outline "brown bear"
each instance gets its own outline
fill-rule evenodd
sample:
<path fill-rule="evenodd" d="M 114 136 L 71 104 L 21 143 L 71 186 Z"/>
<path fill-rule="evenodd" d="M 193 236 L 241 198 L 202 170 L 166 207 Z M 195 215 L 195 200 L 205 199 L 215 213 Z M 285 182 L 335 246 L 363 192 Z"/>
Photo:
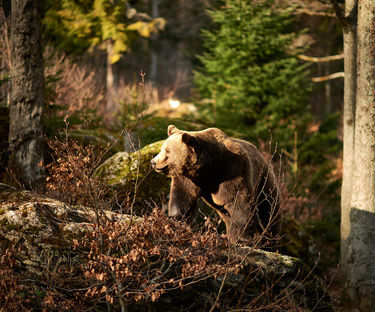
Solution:
<path fill-rule="evenodd" d="M 159 154 L 150 161 L 156 171 L 164 173 L 172 178 L 168 211 L 169 216 L 179 218 L 188 217 L 197 207 L 197 200 L 201 198 L 216 211 L 225 223 L 227 232 L 232 243 L 246 242 L 255 235 L 261 235 L 270 239 L 280 232 L 280 201 L 277 180 L 271 165 L 266 161 L 254 145 L 243 140 L 229 137 L 220 129 L 214 128 L 192 132 L 179 130 L 171 124 L 168 128 L 168 137 L 162 146 Z"/>

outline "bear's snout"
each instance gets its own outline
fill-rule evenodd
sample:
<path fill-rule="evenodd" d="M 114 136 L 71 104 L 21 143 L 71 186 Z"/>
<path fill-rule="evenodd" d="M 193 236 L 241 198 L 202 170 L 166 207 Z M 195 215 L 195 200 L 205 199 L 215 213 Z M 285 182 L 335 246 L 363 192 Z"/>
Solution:
<path fill-rule="evenodd" d="M 159 155 L 155 156 L 150 162 L 152 167 L 156 172 L 160 172 L 167 173 L 168 171 L 169 166 L 165 161 L 161 161 L 158 157 Z"/>

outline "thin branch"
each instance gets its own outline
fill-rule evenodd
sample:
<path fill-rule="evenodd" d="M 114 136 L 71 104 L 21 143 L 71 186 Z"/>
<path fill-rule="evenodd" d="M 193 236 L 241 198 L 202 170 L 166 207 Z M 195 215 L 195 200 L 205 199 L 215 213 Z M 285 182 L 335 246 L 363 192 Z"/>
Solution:
<path fill-rule="evenodd" d="M 314 82 L 322 82 L 339 78 L 343 78 L 345 77 L 345 73 L 343 72 L 338 72 L 330 75 L 319 77 L 313 77 L 311 80 Z"/>
<path fill-rule="evenodd" d="M 344 54 L 337 54 L 339 55 L 335 55 L 323 57 L 315 57 L 304 55 L 298 55 L 298 58 L 302 60 L 317 63 L 328 62 L 336 60 L 340 60 L 344 58 Z"/>
<path fill-rule="evenodd" d="M 331 13 L 319 11 L 317 11 L 306 9 L 297 9 L 296 12 L 298 14 L 305 14 L 311 16 L 320 16 L 334 18 L 336 17 L 336 15 L 335 13 Z"/>
<path fill-rule="evenodd" d="M 228 248 L 227 263 L 224 276 L 218 292 L 214 302 L 211 307 L 209 311 L 209 312 L 213 312 L 215 309 L 219 301 L 219 299 L 223 290 L 226 280 L 228 276 L 229 271 L 229 267 L 231 260 L 231 249 L 232 247 L 230 243 L 230 235 L 228 235 Z"/>

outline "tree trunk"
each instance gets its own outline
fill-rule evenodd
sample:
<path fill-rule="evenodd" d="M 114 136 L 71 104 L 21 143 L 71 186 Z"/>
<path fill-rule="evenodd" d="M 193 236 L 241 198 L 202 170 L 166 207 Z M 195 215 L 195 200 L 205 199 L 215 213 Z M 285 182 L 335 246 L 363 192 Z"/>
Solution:
<path fill-rule="evenodd" d="M 341 271 L 344 282 L 346 277 L 348 259 L 347 259 L 349 247 L 348 243 L 348 239 L 350 231 L 350 215 L 352 191 L 352 179 L 354 152 L 354 140 L 355 118 L 357 79 L 357 20 L 350 20 L 350 16 L 356 16 L 357 6 L 357 0 L 346 0 L 345 5 L 345 17 L 349 19 L 343 29 L 344 45 L 344 68 L 345 72 L 344 89 L 343 129 L 343 175 L 341 197 Z"/>
<path fill-rule="evenodd" d="M 158 37 L 160 37 L 156 34 L 151 35 L 151 46 L 150 69 L 150 80 L 154 83 L 158 82 L 157 81 L 158 58 L 158 55 L 156 47 L 158 43 Z M 152 3 L 152 18 L 155 18 L 154 19 L 159 17 L 159 0 L 153 0 Z"/>
<path fill-rule="evenodd" d="M 357 84 L 357 94 L 355 128 L 355 142 L 354 165 L 352 184 L 352 193 L 350 217 L 350 223 L 349 245 L 347 261 L 347 286 L 346 290 L 350 311 L 373 311 L 375 306 L 375 2 L 371 0 L 359 0 L 358 13 L 357 58 L 358 69 Z"/>
<path fill-rule="evenodd" d="M 43 132 L 42 121 L 44 109 L 44 91 L 43 62 L 41 36 L 40 4 L 39 0 L 12 0 L 12 29 L 11 33 L 12 39 L 12 84 L 10 110 L 9 148 L 10 152 L 9 169 L 15 174 L 13 175 L 28 187 L 35 186 L 40 182 L 44 175 L 44 171 L 42 167 L 37 165 L 42 163 L 44 154 L 43 151 Z"/>
<path fill-rule="evenodd" d="M 118 111 L 118 106 L 115 97 L 114 77 L 113 68 L 113 64 L 111 60 L 112 55 L 113 51 L 113 42 L 109 40 L 106 44 L 107 59 L 106 66 L 106 107 L 105 111 L 106 121 L 109 125 L 114 125 L 115 121 L 115 115 Z"/>

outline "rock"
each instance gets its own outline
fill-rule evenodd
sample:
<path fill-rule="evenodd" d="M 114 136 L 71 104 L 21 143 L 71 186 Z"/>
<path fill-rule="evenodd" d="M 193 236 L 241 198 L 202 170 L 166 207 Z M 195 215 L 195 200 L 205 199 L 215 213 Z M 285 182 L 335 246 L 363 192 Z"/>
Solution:
<path fill-rule="evenodd" d="M 72 240 L 91 230 L 93 226 L 93 220 L 97 219 L 97 214 L 101 213 L 111 220 L 120 220 L 127 223 L 131 220 L 136 222 L 140 220 L 137 216 L 132 218 L 128 215 L 124 215 L 109 211 L 96 212 L 92 209 L 80 206 L 76 207 L 70 207 L 63 203 L 57 200 L 39 195 L 34 194 L 28 191 L 20 191 L 10 186 L 0 183 L 0 241 L 5 245 L 22 243 L 23 247 L 23 252 L 20 258 L 23 265 L 29 270 L 37 274 L 42 275 L 44 270 L 42 264 L 46 257 L 52 253 L 55 262 L 60 256 L 67 260 L 71 254 L 72 244 Z"/>
<path fill-rule="evenodd" d="M 121 193 L 128 198 L 131 203 L 135 196 L 135 206 L 138 210 L 142 207 L 146 207 L 145 200 L 152 205 L 156 204 L 160 204 L 166 201 L 166 198 L 169 193 L 170 179 L 163 175 L 155 172 L 150 166 L 150 162 L 153 157 L 159 153 L 163 141 L 159 141 L 144 147 L 140 150 L 132 153 L 122 152 L 117 153 L 108 159 L 94 172 L 111 186 L 112 191 Z"/>
<path fill-rule="evenodd" d="M 179 287 L 164 293 L 156 300 L 130 301 L 126 303 L 128 311 L 209 311 L 218 293 L 220 293 L 220 305 L 214 311 L 245 307 L 249 311 L 269 305 L 267 311 L 272 311 L 275 306 L 280 311 L 287 311 L 298 306 L 298 311 L 332 311 L 329 302 L 329 297 L 320 281 L 300 259 L 248 247 L 234 248 L 230 254 L 230 259 L 241 261 L 242 270 L 218 276 L 206 276 L 181 288 Z M 59 201 L 25 191 L 21 191 L 0 183 L 0 255 L 4 247 L 14 244 L 22 246 L 16 260 L 20 263 L 19 272 L 36 282 L 39 288 L 54 289 L 69 297 L 69 293 L 64 284 L 55 285 L 55 278 L 62 268 L 77 266 L 88 260 L 76 252 L 74 246 L 75 239 L 82 238 L 83 233 L 91 233 L 99 214 L 108 219 L 123 222 L 127 225 L 133 222 L 142 222 L 142 218 L 106 211 L 95 211 L 87 207 L 71 207 Z M 93 301 L 97 305 L 96 311 L 107 311 L 107 307 Z M 151 274 L 161 274 L 150 269 L 150 279 L 158 279 Z M 227 258 L 228 251 L 223 250 L 223 259 Z M 94 279 L 87 279 L 86 283 L 96 283 Z M 75 288 L 83 288 L 80 283 Z M 120 306 L 115 306 L 115 311 L 119 310 Z M 80 298 L 87 301 L 89 298 Z M 45 278 L 48 282 L 44 283 Z"/>

